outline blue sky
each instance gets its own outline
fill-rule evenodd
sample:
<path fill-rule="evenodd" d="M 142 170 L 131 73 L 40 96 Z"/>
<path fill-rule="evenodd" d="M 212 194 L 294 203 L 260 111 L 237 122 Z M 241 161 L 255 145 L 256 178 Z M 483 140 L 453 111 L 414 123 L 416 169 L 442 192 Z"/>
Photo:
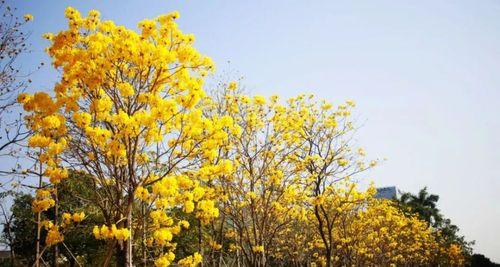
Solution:
<path fill-rule="evenodd" d="M 31 12 L 35 17 L 31 38 L 33 52 L 23 60 L 24 67 L 29 68 L 43 61 L 49 63 L 42 49 L 48 44 L 40 36 L 45 32 L 55 32 L 65 27 L 64 10 L 69 4 L 86 13 L 90 9 L 100 9 L 103 18 L 134 28 L 139 20 L 175 10 L 181 11 L 179 23 L 183 31 L 196 34 L 196 47 L 214 59 L 220 71 L 234 70 L 245 77 L 245 85 L 252 93 L 265 95 L 278 94 L 287 97 L 305 92 L 312 93 L 336 103 L 349 99 L 356 99 L 358 125 L 362 125 L 357 138 L 358 144 L 363 145 L 372 157 L 389 158 L 385 163 L 364 176 L 380 186 L 394 185 L 405 191 L 416 191 L 424 186 L 441 196 L 439 205 L 468 238 L 476 240 L 476 250 L 500 262 L 500 195 L 500 74 L 500 1 L 207 1 L 180 0 L 146 1 L 120 1 L 88 0 L 84 1 L 28 0 L 15 0 L 14 5 L 23 13 Z M 35 90 L 50 90 L 58 74 L 47 65 L 32 76 Z"/>

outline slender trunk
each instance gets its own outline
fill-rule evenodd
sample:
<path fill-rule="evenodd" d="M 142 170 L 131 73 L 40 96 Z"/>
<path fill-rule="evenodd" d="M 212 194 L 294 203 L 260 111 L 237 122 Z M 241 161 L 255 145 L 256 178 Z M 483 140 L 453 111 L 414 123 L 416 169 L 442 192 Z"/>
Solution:
<path fill-rule="evenodd" d="M 57 188 L 56 186 L 54 195 L 55 197 L 54 217 L 54 221 L 57 225 L 58 219 L 58 193 Z M 54 247 L 53 264 L 54 267 L 58 267 L 59 266 L 58 262 L 59 254 L 59 246 L 57 243 Z"/>
<path fill-rule="evenodd" d="M 127 262 L 126 260 L 127 254 L 126 249 L 123 242 L 122 242 L 116 246 L 116 266 L 121 266 L 119 267 L 126 266 L 127 266 Z"/>
<path fill-rule="evenodd" d="M 40 251 L 40 247 L 41 229 L 41 214 L 39 211 L 37 214 L 37 229 L 36 248 L 36 258 L 35 265 L 36 267 L 40 267 L 40 256 L 41 258 Z"/>
<path fill-rule="evenodd" d="M 326 252 L 326 267 L 331 267 L 331 253 L 330 249 L 327 249 Z"/>
<path fill-rule="evenodd" d="M 10 219 L 6 219 L 8 218 L 6 217 L 5 222 L 7 222 L 3 225 L 4 227 L 4 234 L 5 232 L 7 233 L 7 237 L 6 238 L 8 242 L 8 246 L 10 249 L 10 262 L 11 266 L 15 266 L 15 254 L 14 247 L 15 243 L 12 232 L 11 227 L 13 215 L 11 215 Z M 0 205 L 0 206 L 2 209 L 4 216 L 6 214 L 2 205 Z"/>
<path fill-rule="evenodd" d="M 126 178 L 126 184 L 125 186 L 127 194 L 126 197 L 126 220 L 125 225 L 128 229 L 130 234 L 129 238 L 125 242 L 125 262 L 127 267 L 133 267 L 133 234 L 134 234 L 132 230 L 133 226 L 133 218 L 134 196 L 134 190 L 132 182 L 133 176 L 133 167 L 131 167 L 130 158 L 129 160 L 129 174 Z"/>
<path fill-rule="evenodd" d="M 37 229 L 36 248 L 36 256 L 35 265 L 36 267 L 40 267 L 40 259 L 41 257 L 40 252 L 41 254 L 40 248 L 41 228 L 41 212 L 38 212 L 37 215 Z M 42 176 L 43 178 L 42 169 L 42 164 L 40 160 L 39 165 L 39 179 L 38 188 L 39 190 L 42 186 Z"/>
<path fill-rule="evenodd" d="M 219 231 L 219 244 L 223 245 L 224 238 L 223 233 L 225 219 L 225 215 L 223 215 L 221 219 L 221 221 Z M 219 267 L 222 266 L 223 257 L 222 252 L 222 248 L 220 251 L 219 249 L 218 265 Z"/>
<path fill-rule="evenodd" d="M 146 267 L 147 267 L 147 262 L 146 243 L 145 245 L 146 237 L 146 221 L 145 216 L 146 218 L 146 213 L 145 204 L 143 204 L 141 205 L 142 213 L 141 219 L 142 221 L 142 250 L 143 266 Z"/>
<path fill-rule="evenodd" d="M 133 238 L 132 225 L 132 214 L 133 198 L 133 194 L 129 193 L 129 205 L 127 213 L 127 218 L 126 225 L 129 230 L 130 234 L 130 236 L 126 241 L 126 249 L 125 247 L 126 255 L 126 266 L 128 267 L 132 267 L 133 265 L 133 251 L 132 242 Z M 129 188 L 129 192 L 131 192 L 132 192 L 130 186 Z"/>
<path fill-rule="evenodd" d="M 116 243 L 116 241 L 109 241 L 107 245 L 107 249 L 105 258 L 104 262 L 102 266 L 105 267 L 109 266 L 111 259 L 113 255 L 113 251 L 115 247 Z"/>
<path fill-rule="evenodd" d="M 54 245 L 54 250 L 53 261 L 53 265 L 54 267 L 58 267 L 59 266 L 58 262 L 59 254 L 59 247 L 56 243 L 56 245 Z"/>
<path fill-rule="evenodd" d="M 237 267 L 240 267 L 240 254 L 239 256 L 240 252 L 239 254 L 239 249 L 237 249 L 236 252 L 237 263 Z"/>
<path fill-rule="evenodd" d="M 15 254 L 13 249 L 11 245 L 10 248 L 11 248 L 10 251 L 10 256 L 11 266 L 15 266 Z"/>

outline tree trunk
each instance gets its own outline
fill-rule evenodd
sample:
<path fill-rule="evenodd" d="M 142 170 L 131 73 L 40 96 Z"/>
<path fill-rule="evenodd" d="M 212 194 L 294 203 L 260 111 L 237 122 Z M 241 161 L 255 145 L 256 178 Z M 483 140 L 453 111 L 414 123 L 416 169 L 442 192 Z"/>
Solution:
<path fill-rule="evenodd" d="M 126 245 L 124 246 L 123 242 L 122 244 L 116 247 L 116 262 L 117 266 L 126 266 L 127 262 L 126 260 L 127 256 Z"/>
<path fill-rule="evenodd" d="M 146 267 L 147 267 L 147 250 L 145 242 L 146 242 L 146 211 L 145 204 L 142 204 L 141 207 L 142 214 L 141 218 L 142 222 L 142 256 L 143 266 Z"/>
<path fill-rule="evenodd" d="M 331 253 L 330 249 L 327 249 L 326 252 L 326 267 L 331 267 Z"/>
<path fill-rule="evenodd" d="M 129 180 L 128 185 L 128 190 L 127 213 L 126 226 L 129 230 L 130 236 L 126 241 L 125 245 L 126 247 L 125 249 L 126 253 L 125 257 L 126 261 L 126 266 L 128 267 L 132 267 L 133 265 L 133 234 L 132 230 L 133 222 L 133 205 L 134 197 L 133 193 L 134 191 L 131 183 Z"/>
<path fill-rule="evenodd" d="M 15 266 L 15 254 L 13 249 L 11 245 L 10 248 L 11 248 L 10 251 L 10 256 L 11 266 L 15 267 L 13 266 Z"/>
<path fill-rule="evenodd" d="M 40 252 L 40 248 L 41 230 L 41 214 L 39 211 L 37 214 L 37 228 L 36 247 L 36 256 L 35 265 L 36 267 L 40 267 L 40 256 L 41 258 Z"/>
<path fill-rule="evenodd" d="M 114 250 L 116 245 L 116 241 L 114 240 L 110 241 L 109 241 L 107 245 L 107 249 L 105 258 L 104 262 L 102 266 L 104 267 L 108 267 L 110 265 L 111 259 L 113 255 L 113 250 Z"/>
<path fill-rule="evenodd" d="M 40 252 L 41 254 L 40 248 L 41 228 L 41 212 L 38 212 L 37 215 L 37 229 L 36 248 L 36 256 L 35 265 L 36 267 L 40 267 L 40 259 L 41 257 Z M 42 171 L 42 164 L 40 160 L 39 166 L 40 170 L 39 168 L 40 173 L 39 174 L 39 179 L 38 188 L 39 190 L 42 186 L 42 176 L 43 178 Z"/>
<path fill-rule="evenodd" d="M 126 266 L 128 267 L 132 267 L 133 265 L 133 259 L 132 234 L 132 210 L 131 205 L 128 210 L 127 219 L 126 225 L 129 230 L 130 234 L 130 236 L 126 241 L 125 247 L 126 255 Z"/>
<path fill-rule="evenodd" d="M 55 198 L 54 217 L 54 221 L 56 225 L 58 222 L 58 200 L 58 195 L 57 186 L 54 194 Z M 59 254 L 59 248 L 58 244 L 55 244 L 54 249 L 53 261 L 53 265 L 54 267 L 58 267 L 59 266 L 58 262 Z"/>

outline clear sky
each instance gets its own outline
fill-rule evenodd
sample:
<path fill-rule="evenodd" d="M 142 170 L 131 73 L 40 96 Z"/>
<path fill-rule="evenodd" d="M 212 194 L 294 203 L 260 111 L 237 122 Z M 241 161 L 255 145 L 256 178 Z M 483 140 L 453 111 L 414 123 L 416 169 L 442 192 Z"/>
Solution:
<path fill-rule="evenodd" d="M 267 95 L 276 93 L 286 97 L 304 92 L 312 93 L 337 103 L 347 99 L 356 99 L 358 123 L 362 125 L 357 140 L 373 157 L 388 158 L 386 162 L 364 176 L 375 181 L 377 186 L 396 185 L 399 189 L 416 192 L 425 185 L 441 197 L 439 204 L 444 214 L 460 227 L 467 238 L 476 240 L 476 251 L 500 262 L 500 1 L 331 1 L 217 1 L 201 0 L 123 1 L 87 0 L 83 1 L 29 0 L 15 0 L 14 4 L 22 12 L 30 12 L 36 17 L 32 26 L 33 53 L 22 61 L 26 69 L 41 61 L 48 62 L 42 48 L 48 44 L 41 38 L 41 33 L 58 31 L 66 26 L 63 13 L 66 6 L 71 5 L 85 13 L 92 8 L 100 10 L 104 19 L 112 19 L 118 24 L 134 27 L 142 19 L 175 10 L 182 12 L 178 23 L 184 31 L 194 33 L 197 39 L 196 47 L 214 59 L 220 70 L 233 69 L 245 76 L 245 84 L 253 93 Z M 35 89 L 49 90 L 57 78 L 57 74 L 47 66 L 33 75 Z"/>

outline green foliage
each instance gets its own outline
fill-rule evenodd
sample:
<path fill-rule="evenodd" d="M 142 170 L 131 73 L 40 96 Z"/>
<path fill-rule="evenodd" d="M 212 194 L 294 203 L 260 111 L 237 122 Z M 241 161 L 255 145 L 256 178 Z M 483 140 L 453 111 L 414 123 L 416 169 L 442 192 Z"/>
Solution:
<path fill-rule="evenodd" d="M 23 259 L 23 263 L 30 263 L 35 260 L 36 234 L 36 223 L 34 215 L 31 209 L 31 203 L 33 199 L 32 195 L 19 193 L 14 196 L 14 202 L 11 208 L 12 216 L 11 232 L 13 233 L 14 241 L 12 247 L 18 258 Z M 7 228 L 4 228 L 4 237 L 7 233 L 6 232 Z"/>
<path fill-rule="evenodd" d="M 92 266 L 101 259 L 105 250 L 105 243 L 96 239 L 91 235 L 93 226 L 103 222 L 103 218 L 98 215 L 97 208 L 87 197 L 91 196 L 89 183 L 92 182 L 90 177 L 75 173 L 71 173 L 66 183 L 60 186 L 58 190 L 60 196 L 59 201 L 59 213 L 67 211 L 85 211 L 87 215 L 84 221 L 71 226 L 65 234 L 65 238 L 63 243 L 59 245 L 59 252 L 66 260 L 70 266 L 75 266 L 77 262 L 83 265 Z M 36 245 L 36 216 L 31 209 L 31 204 L 34 198 L 30 194 L 20 193 L 14 194 L 14 202 L 11 209 L 13 219 L 12 220 L 11 230 L 15 238 L 12 247 L 15 252 L 17 257 L 22 263 L 22 265 L 29 265 L 34 262 L 36 255 L 35 249 Z M 50 262 L 53 257 L 53 246 L 44 253 L 44 260 Z M 45 214 L 45 219 L 53 220 L 56 212 L 52 209 Z M 45 237 L 44 233 L 47 231 L 42 231 L 42 244 Z M 3 235 L 5 238 L 6 232 L 5 227 Z"/>
<path fill-rule="evenodd" d="M 71 173 L 67 182 L 61 184 L 60 188 L 58 189 L 61 212 L 68 211 L 74 212 L 85 211 L 86 217 L 84 221 L 73 226 L 65 235 L 65 240 L 60 251 L 68 260 L 72 264 L 76 257 L 79 263 L 91 264 L 100 261 L 95 260 L 103 257 L 105 243 L 95 239 L 92 234 L 93 225 L 100 224 L 105 220 L 99 214 L 98 209 L 90 198 L 93 194 L 91 193 L 92 183 L 91 177 L 77 173 Z"/>
<path fill-rule="evenodd" d="M 437 206 L 437 202 L 439 201 L 439 195 L 429 194 L 426 187 L 422 188 L 416 196 L 412 194 L 407 192 L 402 194 L 399 200 L 403 207 L 408 207 L 411 212 L 419 215 L 422 220 L 427 221 L 431 225 L 435 226 L 439 224 L 443 219 Z"/>
<path fill-rule="evenodd" d="M 434 194 L 429 193 L 426 186 L 415 195 L 408 192 L 404 192 L 399 199 L 395 199 L 400 209 L 407 213 L 416 214 L 423 220 L 429 223 L 433 228 L 437 230 L 438 237 L 444 243 L 448 245 L 453 244 L 457 244 L 462 247 L 462 249 L 466 255 L 470 257 L 472 254 L 472 246 L 475 241 L 467 241 L 464 236 L 459 234 L 459 227 L 451 223 L 451 220 L 444 217 L 441 213 L 437 206 L 437 202 L 439 201 L 439 196 Z"/>
<path fill-rule="evenodd" d="M 470 265 L 467 266 L 474 267 L 500 267 L 500 264 L 495 263 L 493 262 L 488 258 L 481 254 L 473 254 L 471 257 Z"/>

